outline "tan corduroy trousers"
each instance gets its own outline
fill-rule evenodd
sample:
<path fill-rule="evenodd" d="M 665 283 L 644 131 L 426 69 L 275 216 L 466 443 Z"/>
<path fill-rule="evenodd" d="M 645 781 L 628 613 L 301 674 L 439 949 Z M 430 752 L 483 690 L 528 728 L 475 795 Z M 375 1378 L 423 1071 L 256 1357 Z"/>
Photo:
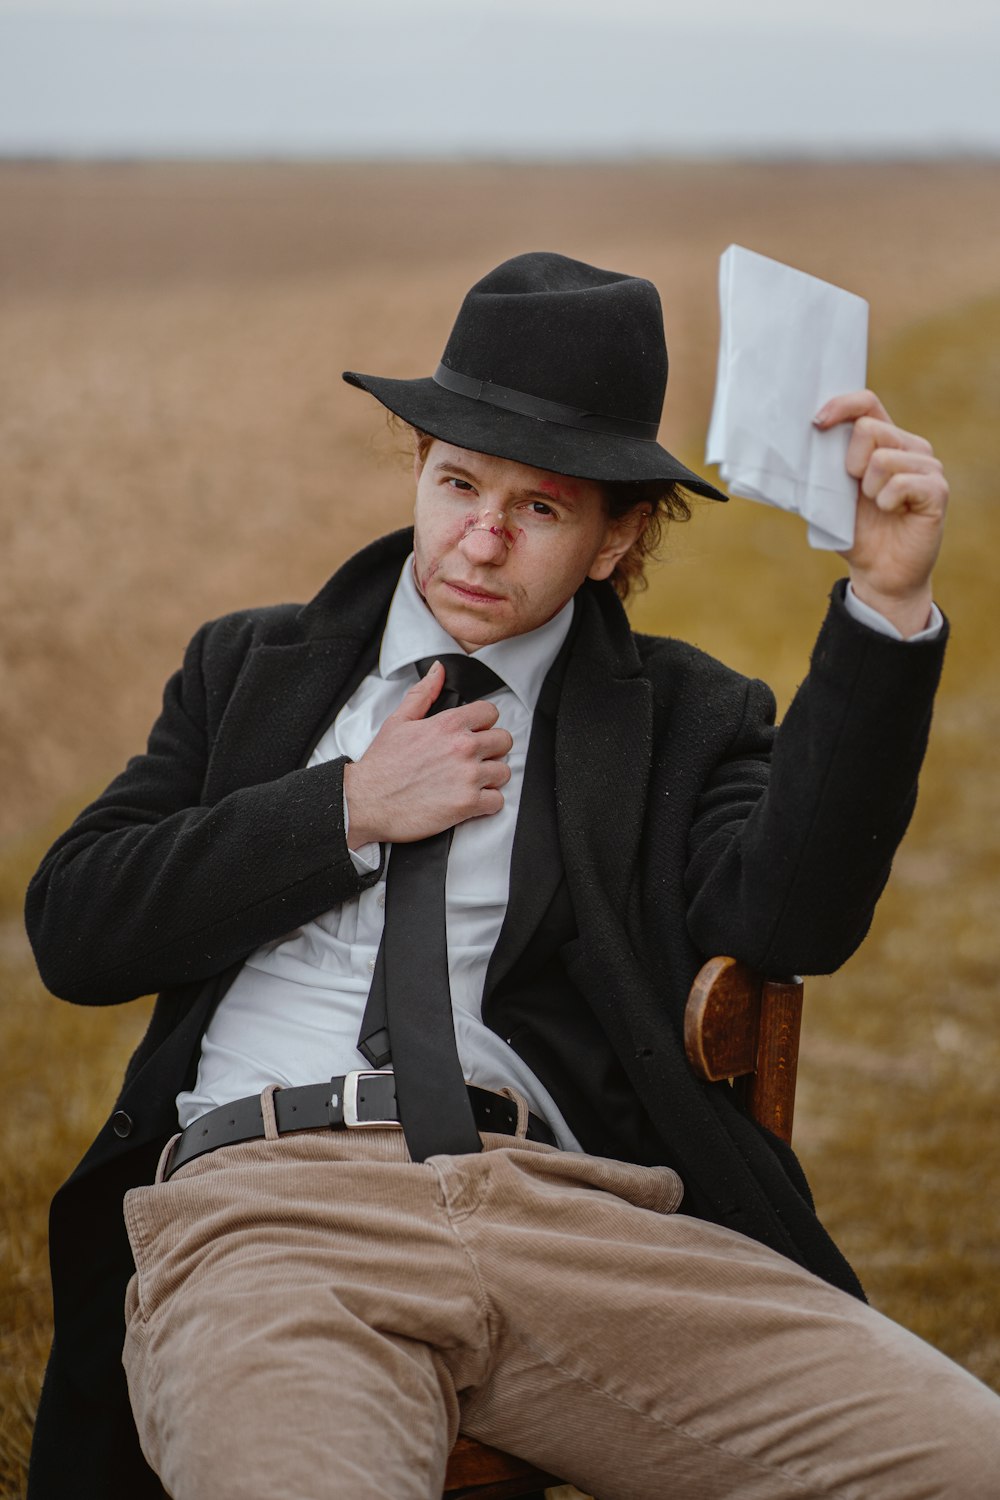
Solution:
<path fill-rule="evenodd" d="M 174 1500 L 438 1500 L 449 1450 L 458 1429 L 532 1460 L 603 1500 L 779 1500 L 834 1496 L 854 1500 L 986 1499 L 1000 1493 L 1000 1399 L 908 1332 L 746 1237 L 677 1213 L 681 1183 L 668 1168 L 643 1168 L 560 1151 L 507 1136 L 485 1135 L 483 1154 L 411 1163 L 398 1130 L 296 1134 L 222 1148 L 125 1197 L 125 1213 L 138 1270 L 127 1293 L 124 1360 L 142 1448 Z"/>

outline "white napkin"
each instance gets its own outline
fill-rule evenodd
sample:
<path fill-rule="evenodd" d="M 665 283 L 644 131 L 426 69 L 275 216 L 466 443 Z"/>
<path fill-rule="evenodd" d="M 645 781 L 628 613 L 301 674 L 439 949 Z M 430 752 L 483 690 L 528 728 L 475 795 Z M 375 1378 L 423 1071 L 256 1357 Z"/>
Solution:
<path fill-rule="evenodd" d="M 723 253 L 720 264 L 721 333 L 716 391 L 707 441 L 706 462 L 720 465 L 722 478 L 733 493 L 797 513 L 809 522 L 808 541 L 813 547 L 843 551 L 853 543 L 857 485 L 845 469 L 850 423 L 823 432 L 813 426 L 812 417 L 830 397 L 864 388 L 866 381 L 868 303 L 858 296 L 734 244 Z"/>

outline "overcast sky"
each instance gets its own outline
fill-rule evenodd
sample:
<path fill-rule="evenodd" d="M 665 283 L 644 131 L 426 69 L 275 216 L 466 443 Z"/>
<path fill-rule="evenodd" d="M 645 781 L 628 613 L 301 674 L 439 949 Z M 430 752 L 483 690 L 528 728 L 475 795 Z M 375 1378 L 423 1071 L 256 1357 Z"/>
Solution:
<path fill-rule="evenodd" d="M 1000 0 L 656 0 L 270 0 L 0 0 L 0 154 L 453 154 L 539 156 L 721 151 L 917 153 L 959 150 L 1000 152 Z"/>

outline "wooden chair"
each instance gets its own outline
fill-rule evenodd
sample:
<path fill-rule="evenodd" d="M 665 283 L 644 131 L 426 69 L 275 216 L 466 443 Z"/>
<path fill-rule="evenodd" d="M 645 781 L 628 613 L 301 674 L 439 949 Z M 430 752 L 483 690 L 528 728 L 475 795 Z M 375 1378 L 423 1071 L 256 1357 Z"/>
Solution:
<path fill-rule="evenodd" d="M 791 1140 L 803 991 L 800 979 L 768 980 L 728 956 L 710 959 L 697 974 L 686 1005 L 684 1035 L 687 1058 L 697 1077 L 710 1082 L 728 1081 L 739 1091 L 742 1104 L 751 1117 L 787 1142 Z M 443 1500 L 506 1500 L 532 1496 L 562 1481 L 502 1452 L 460 1435 L 449 1461 Z"/>
<path fill-rule="evenodd" d="M 732 1080 L 750 1117 L 787 1142 L 791 1142 L 804 985 L 799 978 L 767 979 L 731 958 L 719 957 L 709 960 L 697 974 L 686 1006 L 684 1036 L 687 1058 L 697 1077 L 710 1082 Z"/>

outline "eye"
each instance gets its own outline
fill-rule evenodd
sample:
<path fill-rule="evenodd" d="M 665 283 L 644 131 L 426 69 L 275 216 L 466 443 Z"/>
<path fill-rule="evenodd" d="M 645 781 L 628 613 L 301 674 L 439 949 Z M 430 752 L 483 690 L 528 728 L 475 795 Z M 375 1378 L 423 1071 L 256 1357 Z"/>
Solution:
<path fill-rule="evenodd" d="M 446 479 L 446 485 L 453 487 L 458 491 L 462 493 L 474 493 L 474 486 L 466 480 L 453 476 Z"/>
<path fill-rule="evenodd" d="M 531 502 L 531 509 L 532 513 L 542 516 L 555 516 L 556 513 L 550 505 L 542 501 L 536 500 Z"/>

